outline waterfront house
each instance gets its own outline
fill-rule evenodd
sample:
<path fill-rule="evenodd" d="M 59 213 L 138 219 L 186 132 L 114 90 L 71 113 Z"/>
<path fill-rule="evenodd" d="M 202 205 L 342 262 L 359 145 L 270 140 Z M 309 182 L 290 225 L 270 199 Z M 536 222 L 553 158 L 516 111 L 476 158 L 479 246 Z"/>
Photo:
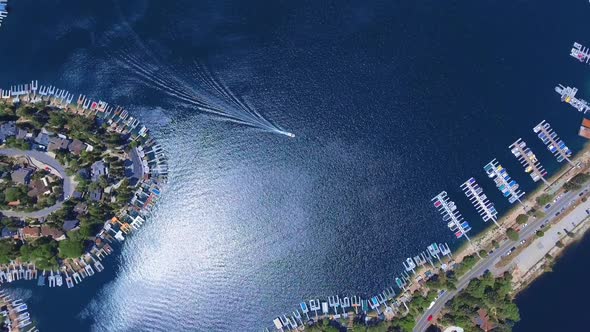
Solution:
<path fill-rule="evenodd" d="M 99 160 L 91 165 L 91 177 L 93 182 L 97 182 L 99 180 L 100 176 L 106 175 L 108 174 L 108 170 L 103 161 Z"/>
<path fill-rule="evenodd" d="M 11 173 L 11 178 L 14 183 L 27 185 L 29 183 L 33 170 L 32 168 L 24 167 L 16 170 Z"/>
<path fill-rule="evenodd" d="M 67 149 L 70 142 L 67 138 L 57 137 L 51 137 L 49 140 L 48 151 L 54 151 Z"/>
<path fill-rule="evenodd" d="M 16 127 L 16 123 L 13 121 L 12 121 L 0 124 L 0 141 L 4 143 L 6 140 L 8 138 L 16 135 L 17 132 Z"/>
<path fill-rule="evenodd" d="M 80 222 L 77 220 L 66 220 L 63 225 L 62 228 L 65 232 L 67 232 L 79 229 Z"/>
<path fill-rule="evenodd" d="M 68 149 L 72 154 L 76 155 L 80 155 L 82 151 L 84 151 L 86 147 L 86 144 L 81 141 L 77 139 L 75 139 L 69 144 Z"/>
<path fill-rule="evenodd" d="M 42 227 L 41 225 L 41 235 L 44 237 L 50 237 L 57 241 L 60 241 L 66 239 L 65 233 L 61 230 L 52 227 L 47 225 L 43 225 Z"/>
<path fill-rule="evenodd" d="M 22 229 L 22 233 L 25 238 L 37 238 L 41 236 L 40 228 L 38 227 L 32 227 L 28 226 L 23 228 Z"/>

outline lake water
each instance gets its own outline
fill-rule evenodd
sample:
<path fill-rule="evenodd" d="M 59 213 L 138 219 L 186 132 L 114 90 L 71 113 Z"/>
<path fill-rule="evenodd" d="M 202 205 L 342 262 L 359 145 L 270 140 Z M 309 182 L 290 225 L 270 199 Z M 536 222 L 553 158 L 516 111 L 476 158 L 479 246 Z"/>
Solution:
<path fill-rule="evenodd" d="M 575 152 L 585 142 L 575 134 L 582 116 L 560 102 L 552 87 L 559 83 L 577 86 L 582 96 L 590 95 L 589 69 L 567 55 L 575 40 L 586 43 L 588 3 L 566 4 L 515 1 L 499 5 L 496 1 L 212 1 L 11 1 L 12 11 L 0 29 L 0 85 L 4 87 L 34 79 L 123 106 L 143 121 L 162 144 L 170 158 L 170 180 L 166 192 L 146 226 L 131 237 L 99 276 L 73 289 L 42 289 L 21 283 L 10 287 L 29 298 L 31 310 L 43 331 L 188 331 L 260 331 L 277 315 L 294 310 L 300 300 L 338 294 L 370 295 L 391 285 L 402 267 L 401 261 L 435 241 L 459 245 L 430 204 L 431 197 L 446 189 L 477 232 L 485 226 L 458 188 L 462 182 L 474 175 L 501 212 L 508 206 L 481 169 L 491 158 L 497 158 L 528 192 L 535 187 L 506 147 L 519 137 L 525 139 L 551 174 L 559 165 L 532 132 L 532 127 L 545 118 Z M 262 118 L 297 135 L 293 139 L 268 131 Z"/>

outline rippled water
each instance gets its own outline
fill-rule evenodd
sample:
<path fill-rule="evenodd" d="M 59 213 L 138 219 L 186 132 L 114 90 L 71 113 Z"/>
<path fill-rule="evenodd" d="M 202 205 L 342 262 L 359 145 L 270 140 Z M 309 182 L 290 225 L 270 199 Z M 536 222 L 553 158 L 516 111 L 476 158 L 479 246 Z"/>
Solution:
<path fill-rule="evenodd" d="M 436 240 L 457 244 L 428 202 L 439 190 L 447 190 L 477 230 L 483 227 L 457 186 L 474 174 L 500 208 L 506 207 L 491 183 L 485 180 L 481 166 L 496 156 L 528 190 L 533 186 L 505 147 L 522 135 L 551 172 L 558 164 L 532 135 L 532 126 L 546 118 L 574 151 L 584 142 L 575 135 L 580 115 L 562 106 L 552 90 L 556 83 L 576 84 L 587 95 L 590 89 L 581 66 L 566 55 L 573 40 L 564 37 L 562 30 L 578 31 L 584 11 L 525 1 L 498 6 L 494 1 L 473 2 L 357 1 L 296 2 L 232 1 L 149 1 L 101 2 L 56 1 L 52 3 L 14 0 L 12 15 L 0 29 L 2 73 L 0 83 L 4 86 L 33 78 L 125 106 L 148 125 L 170 156 L 170 181 L 164 196 L 145 227 L 123 244 L 122 254 L 114 257 L 103 274 L 71 290 L 39 289 L 20 284 L 16 287 L 32 290 L 31 308 L 44 331 L 60 331 L 65 325 L 79 330 L 112 331 L 256 331 L 269 324 L 274 316 L 294 309 L 301 299 L 336 294 L 370 294 L 391 285 L 403 259 Z M 297 134 L 291 139 L 196 109 L 198 102 L 238 112 L 236 104 L 204 81 L 195 63 L 205 67 L 219 85 L 228 88 L 246 105 L 273 123 Z M 134 67 L 124 60 L 132 58 L 141 65 Z"/>

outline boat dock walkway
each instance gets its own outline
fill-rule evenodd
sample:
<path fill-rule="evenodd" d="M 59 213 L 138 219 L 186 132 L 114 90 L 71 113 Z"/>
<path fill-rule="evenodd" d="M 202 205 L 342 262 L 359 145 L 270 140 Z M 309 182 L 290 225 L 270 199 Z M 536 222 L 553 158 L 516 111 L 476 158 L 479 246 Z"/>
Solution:
<path fill-rule="evenodd" d="M 547 173 L 540 163 L 536 156 L 532 151 L 520 137 L 513 143 L 509 147 L 513 155 L 520 161 L 521 165 L 525 168 L 525 172 L 529 173 L 534 182 L 541 180 L 546 184 L 549 184 L 545 177 Z"/>
<path fill-rule="evenodd" d="M 585 113 L 590 110 L 590 105 L 585 100 L 576 98 L 575 96 L 578 90 L 577 88 L 567 87 L 564 86 L 560 84 L 555 87 L 555 91 L 561 96 L 561 101 L 570 104 L 580 112 Z"/>
<path fill-rule="evenodd" d="M 443 216 L 443 221 L 448 223 L 447 225 L 449 229 L 455 233 L 456 238 L 460 238 L 464 236 L 469 242 L 470 240 L 467 234 L 471 229 L 469 223 L 463 219 L 454 202 L 449 199 L 446 191 L 443 191 L 430 200 L 434 203 L 434 207 L 438 209 L 439 213 Z"/>
<path fill-rule="evenodd" d="M 590 50 L 589 48 L 582 45 L 580 43 L 574 42 L 573 46 L 570 52 L 570 55 L 578 60 L 583 63 L 587 63 L 587 65 L 590 61 Z"/>
<path fill-rule="evenodd" d="M 574 165 L 570 159 L 572 152 L 558 136 L 556 132 L 551 128 L 550 124 L 543 120 L 537 125 L 532 129 L 547 147 L 548 150 L 556 156 L 558 162 L 565 160 L 571 165 L 574 166 Z"/>
<path fill-rule="evenodd" d="M 488 175 L 488 177 L 493 179 L 499 191 L 502 192 L 503 196 L 506 197 L 511 204 L 517 201 L 521 204 L 523 204 L 520 198 L 526 193 L 520 190 L 519 189 L 519 185 L 516 181 L 511 179 L 505 168 L 504 168 L 498 163 L 496 159 L 494 159 L 484 166 L 484 170 Z"/>
<path fill-rule="evenodd" d="M 463 183 L 460 187 L 464 192 L 466 196 L 470 201 L 473 205 L 482 218 L 484 222 L 491 220 L 497 225 L 500 226 L 497 222 L 497 215 L 498 213 L 493 204 L 484 193 L 482 188 L 477 184 L 476 180 L 472 177 Z"/>

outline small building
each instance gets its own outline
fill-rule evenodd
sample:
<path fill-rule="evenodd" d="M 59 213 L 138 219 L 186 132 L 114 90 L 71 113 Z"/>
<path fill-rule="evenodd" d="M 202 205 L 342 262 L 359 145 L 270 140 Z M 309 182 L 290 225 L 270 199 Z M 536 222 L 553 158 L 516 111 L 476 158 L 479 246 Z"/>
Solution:
<path fill-rule="evenodd" d="M 15 238 L 17 237 L 18 233 L 16 230 L 13 230 L 7 227 L 3 227 L 1 233 L 1 237 L 2 239 Z"/>
<path fill-rule="evenodd" d="M 50 139 L 48 133 L 43 131 L 41 131 L 36 137 L 34 140 L 34 142 L 41 146 L 47 147 L 49 144 Z"/>
<path fill-rule="evenodd" d="M 41 233 L 41 231 L 39 227 L 33 227 L 27 226 L 22 229 L 22 233 L 25 238 L 36 238 L 40 237 Z"/>
<path fill-rule="evenodd" d="M 5 142 L 7 138 L 14 136 L 16 136 L 17 131 L 16 127 L 16 123 L 13 121 L 9 121 L 11 122 L 7 122 L 0 124 L 0 140 L 1 142 Z"/>
<path fill-rule="evenodd" d="M 66 232 L 67 232 L 79 229 L 80 222 L 77 220 L 65 220 L 62 229 Z"/>
<path fill-rule="evenodd" d="M 76 205 L 73 211 L 77 214 L 82 215 L 86 214 L 88 211 L 88 209 L 87 204 L 81 202 L 77 204 Z"/>
<path fill-rule="evenodd" d="M 99 160 L 91 165 L 91 177 L 93 182 L 94 182 L 98 181 L 99 177 L 104 175 L 107 176 L 108 174 L 108 170 L 106 166 L 102 160 Z"/>
<path fill-rule="evenodd" d="M 29 181 L 30 183 L 31 176 L 34 170 L 31 168 L 27 167 L 23 167 L 16 170 L 11 173 L 11 178 L 13 183 L 28 185 Z"/>
<path fill-rule="evenodd" d="M 86 148 L 86 144 L 81 141 L 77 139 L 75 139 L 69 144 L 68 149 L 72 154 L 76 155 L 80 155 Z"/>
<path fill-rule="evenodd" d="M 50 237 L 57 241 L 60 241 L 66 239 L 65 233 L 63 231 L 56 228 L 51 227 L 51 226 L 44 225 L 42 226 L 41 227 L 41 236 L 46 237 Z"/>
<path fill-rule="evenodd" d="M 49 139 L 48 151 L 52 151 L 63 150 L 67 149 L 70 143 L 70 140 L 61 137 L 55 136 Z"/>
<path fill-rule="evenodd" d="M 94 201 L 101 201 L 102 197 L 102 189 L 99 188 L 90 192 L 90 199 Z"/>
<path fill-rule="evenodd" d="M 17 131 L 16 136 L 17 139 L 26 140 L 33 136 L 27 131 L 27 130 L 19 128 Z"/>
<path fill-rule="evenodd" d="M 74 191 L 72 195 L 73 198 L 76 199 L 82 199 L 84 195 L 83 193 L 78 191 Z"/>
<path fill-rule="evenodd" d="M 38 197 L 43 195 L 47 195 L 51 194 L 51 190 L 49 186 L 47 181 L 40 180 L 36 180 L 31 182 L 30 186 L 31 190 L 26 194 L 30 197 Z"/>

